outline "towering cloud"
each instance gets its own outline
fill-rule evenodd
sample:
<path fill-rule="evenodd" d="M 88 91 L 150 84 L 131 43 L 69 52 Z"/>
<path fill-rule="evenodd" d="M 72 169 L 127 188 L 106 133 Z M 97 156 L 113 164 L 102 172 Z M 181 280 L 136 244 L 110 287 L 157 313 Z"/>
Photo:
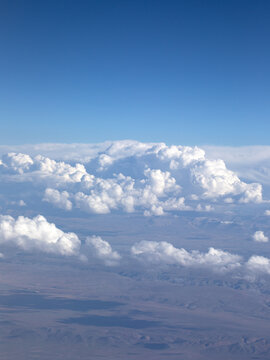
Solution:
<path fill-rule="evenodd" d="M 209 210 L 213 208 L 213 204 L 221 204 L 227 208 L 233 203 L 243 204 L 252 203 L 262 203 L 262 186 L 257 183 L 246 183 L 239 179 L 236 173 L 228 169 L 222 159 L 215 160 L 206 158 L 204 150 L 197 147 L 179 146 L 167 146 L 163 143 L 152 144 L 133 141 L 118 141 L 84 146 L 80 160 L 80 150 L 75 151 L 74 146 L 70 144 L 70 158 L 82 162 L 66 161 L 60 161 L 40 155 L 31 156 L 27 154 L 17 153 L 10 153 L 3 155 L 0 164 L 0 179 L 7 183 L 31 183 L 35 186 L 36 192 L 40 191 L 40 198 L 58 207 L 68 211 L 77 208 L 91 213 L 104 214 L 115 210 L 119 211 L 130 212 L 138 211 L 146 215 L 162 215 L 166 212 L 188 210 Z M 68 156 L 55 152 L 55 158 Z M 50 153 L 53 146 L 47 145 Z M 42 152 L 47 151 L 41 146 Z"/>

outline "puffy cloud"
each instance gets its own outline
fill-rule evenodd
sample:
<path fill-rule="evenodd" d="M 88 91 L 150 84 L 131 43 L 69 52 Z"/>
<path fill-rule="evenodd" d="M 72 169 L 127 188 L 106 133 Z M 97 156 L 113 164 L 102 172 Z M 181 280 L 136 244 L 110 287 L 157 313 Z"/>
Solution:
<path fill-rule="evenodd" d="M 241 182 L 243 191 L 242 190 L 243 195 L 240 199 L 240 202 L 244 203 L 248 203 L 252 202 L 257 203 L 261 203 L 263 202 L 262 195 L 262 186 L 263 185 L 255 183 L 247 184 Z"/>
<path fill-rule="evenodd" d="M 24 201 L 25 200 L 20 199 L 22 200 L 19 200 L 18 205 L 22 207 L 27 205 L 26 204 Z"/>
<path fill-rule="evenodd" d="M 212 161 L 208 160 L 195 166 L 191 171 L 192 176 L 193 176 L 195 181 L 200 184 L 202 188 L 207 191 L 203 194 L 207 197 L 213 197 L 226 195 L 234 192 L 236 187 L 240 185 L 240 181 L 236 175 L 231 171 L 226 168 L 225 163 L 221 160 L 216 160 Z"/>
<path fill-rule="evenodd" d="M 113 141 L 104 152 L 105 153 L 109 155 L 112 159 L 117 160 L 133 156 L 140 157 L 144 156 L 148 154 L 156 154 L 160 151 L 159 150 L 167 146 L 163 143 L 144 143 L 132 140 L 123 140 L 119 141 Z"/>
<path fill-rule="evenodd" d="M 154 194 L 161 196 L 168 192 L 176 192 L 176 193 L 180 190 L 180 186 L 176 184 L 176 179 L 171 176 L 170 172 L 166 171 L 167 172 L 163 172 L 159 169 L 155 170 L 156 169 L 152 170 L 149 168 L 144 172 L 145 176 L 149 179 L 149 184 L 148 186 Z"/>
<path fill-rule="evenodd" d="M 108 166 L 112 165 L 114 161 L 113 158 L 106 154 L 102 154 L 101 156 L 100 154 L 98 161 L 100 165 L 99 169 L 97 170 L 101 171 L 108 167 Z"/>
<path fill-rule="evenodd" d="M 208 204 L 206 205 L 202 205 L 199 203 L 196 208 L 197 211 L 203 212 L 207 212 L 214 211 L 214 207 Z"/>
<path fill-rule="evenodd" d="M 56 227 L 55 224 L 48 222 L 45 217 L 39 215 L 31 219 L 20 215 L 17 219 L 7 215 L 0 215 L 0 243 L 5 244 L 14 245 L 24 250 L 29 251 L 36 250 L 47 253 L 51 253 L 69 256 L 72 255 L 78 255 L 81 243 L 76 234 L 72 233 L 66 233 Z"/>
<path fill-rule="evenodd" d="M 145 215 L 163 215 L 165 211 L 188 210 L 191 208 L 186 206 L 184 197 L 178 197 L 178 193 L 181 189 L 169 172 L 163 172 L 159 170 L 146 169 L 145 172 L 145 178 L 140 181 L 136 181 L 130 177 L 119 174 L 113 178 L 109 179 L 95 178 L 88 194 L 84 192 L 79 192 L 74 195 L 74 199 L 77 207 L 93 213 L 105 214 L 110 212 L 115 209 L 121 209 L 127 212 L 134 212 L 136 208 L 140 208 L 145 209 Z M 168 198 L 169 194 L 175 195 Z"/>
<path fill-rule="evenodd" d="M 5 173 L 10 172 L 10 180 L 22 182 L 25 181 L 35 181 L 49 183 L 53 184 L 55 186 L 60 186 L 64 184 L 81 182 L 83 177 L 87 175 L 84 165 L 80 164 L 73 166 L 64 162 L 58 162 L 49 158 L 39 155 L 32 158 L 28 155 L 24 154 L 9 153 L 8 155 L 2 157 L 2 162 L 1 166 Z M 14 173 L 18 173 L 17 177 Z"/>
<path fill-rule="evenodd" d="M 135 257 L 149 263 L 172 265 L 179 265 L 184 267 L 197 268 L 206 268 L 213 271 L 222 273 L 237 270 L 239 276 L 241 273 L 243 277 L 250 280 L 254 280 L 254 276 L 265 275 L 270 275 L 270 259 L 262 256 L 252 255 L 248 261 L 244 262 L 241 256 L 211 247 L 209 248 L 208 252 L 204 253 L 194 250 L 192 251 L 188 251 L 182 248 L 176 248 L 169 242 L 141 241 L 141 242 L 134 244 L 131 249 L 131 254 Z"/>
<path fill-rule="evenodd" d="M 185 167 L 189 165 L 198 161 L 203 161 L 205 158 L 205 150 L 201 149 L 196 146 L 194 148 L 187 146 L 180 146 L 173 145 L 169 147 L 165 145 L 157 152 L 157 157 L 164 161 L 170 161 L 170 165 L 169 165 L 171 169 L 176 169 L 180 166 Z"/>
<path fill-rule="evenodd" d="M 51 176 L 61 183 L 62 182 L 69 182 L 73 183 L 80 182 L 83 176 L 87 174 L 84 165 L 80 164 L 76 164 L 74 167 L 64 162 L 58 162 L 45 157 L 39 155 L 34 158 L 36 167 L 37 167 L 37 172 L 40 173 L 41 177 L 51 177 Z"/>
<path fill-rule="evenodd" d="M 144 213 L 145 216 L 150 216 L 154 215 L 157 216 L 161 216 L 165 214 L 162 206 L 153 205 L 148 209 L 150 210 L 145 210 Z"/>
<path fill-rule="evenodd" d="M 257 183 L 248 184 L 240 180 L 237 174 L 227 168 L 223 160 L 213 160 L 206 157 L 203 148 L 176 145 L 168 146 L 163 143 L 141 143 L 136 141 L 127 140 L 123 141 L 107 142 L 100 144 L 57 144 L 37 145 L 33 148 L 29 147 L 33 155 L 11 153 L 3 156 L 0 165 L 0 179 L 7 182 L 32 182 L 37 190 L 40 186 L 45 201 L 68 211 L 75 207 L 91 213 L 104 214 L 115 210 L 127 212 L 140 211 L 146 215 L 163 215 L 171 211 L 193 210 L 198 211 L 212 210 L 211 203 L 222 202 L 223 206 L 239 203 L 246 204 L 251 202 L 262 203 L 262 186 Z M 43 155 L 35 155 L 39 150 L 44 154 L 50 154 L 57 158 L 70 159 L 83 162 L 74 164 L 49 158 Z"/>
<path fill-rule="evenodd" d="M 26 206 L 26 205 L 25 201 L 21 199 L 22 200 L 14 201 L 8 201 L 8 204 L 14 205 L 22 207 Z"/>
<path fill-rule="evenodd" d="M 237 172 L 238 176 L 248 180 L 258 182 L 266 185 L 270 185 L 270 160 L 270 146 L 249 146 L 233 147 L 207 146 L 203 146 L 204 149 L 208 158 L 219 158 L 223 159 L 226 163 L 232 170 Z"/>
<path fill-rule="evenodd" d="M 251 184 L 247 184 L 241 181 L 236 174 L 232 171 L 227 169 L 224 161 L 219 159 L 220 160 L 206 160 L 202 162 L 197 164 L 191 169 L 191 173 L 194 179 L 205 191 L 203 195 L 206 198 L 215 198 L 220 196 L 233 195 L 241 195 L 240 202 L 246 203 L 251 202 L 262 202 L 262 188 L 260 184 L 253 183 Z M 226 202 L 228 201 L 226 198 Z"/>
<path fill-rule="evenodd" d="M 270 275 L 270 259 L 262 256 L 255 256 L 255 255 L 251 257 L 250 258 L 246 264 L 246 267 L 251 271 L 254 273 L 264 273 Z"/>
<path fill-rule="evenodd" d="M 98 258 L 105 262 L 106 265 L 116 265 L 122 257 L 115 251 L 113 251 L 111 245 L 100 237 L 98 236 L 93 236 L 91 237 L 87 237 L 86 241 L 86 245 L 92 248 L 97 258 Z"/>
<path fill-rule="evenodd" d="M 72 208 L 72 203 L 69 199 L 69 193 L 66 191 L 61 192 L 55 189 L 47 188 L 45 191 L 44 197 L 43 200 L 53 204 L 60 208 L 67 210 L 71 210 Z"/>
<path fill-rule="evenodd" d="M 28 154 L 32 157 L 41 154 L 46 157 L 52 158 L 57 160 L 87 163 L 95 159 L 102 158 L 105 153 L 114 161 L 134 156 L 139 157 L 143 157 L 146 155 L 152 154 L 163 160 L 169 162 L 173 160 L 179 165 L 178 161 L 180 157 L 180 163 L 186 164 L 206 159 L 223 159 L 230 169 L 237 172 L 238 176 L 257 182 L 270 184 L 269 175 L 270 146 L 243 146 L 239 147 L 219 146 L 202 146 L 202 148 L 175 145 L 167 146 L 163 143 L 143 143 L 132 140 L 123 140 L 119 141 L 107 141 L 102 143 L 84 144 L 80 144 L 76 143 L 72 144 L 47 143 L 43 144 L 28 145 L 8 146 L 0 145 L 0 154 L 5 154 L 11 152 L 23 153 Z"/>
<path fill-rule="evenodd" d="M 213 270 L 222 272 L 232 270 L 241 266 L 241 257 L 218 249 L 210 248 L 207 253 L 202 253 L 198 251 L 193 251 L 189 252 L 182 248 L 176 248 L 168 242 L 142 241 L 131 247 L 131 252 L 134 256 L 141 257 L 152 262 L 170 264 L 178 264 L 185 267 L 205 267 L 213 269 Z"/>
<path fill-rule="evenodd" d="M 265 213 L 263 213 L 267 216 L 270 216 L 270 210 L 265 210 Z"/>
<path fill-rule="evenodd" d="M 79 192 L 74 195 L 74 199 L 77 207 L 81 208 L 86 211 L 94 213 L 103 214 L 109 213 L 113 209 L 123 208 L 125 211 L 130 212 L 134 211 L 134 198 L 135 194 L 134 189 L 134 180 L 121 174 L 110 179 L 95 178 L 89 190 L 90 190 L 89 194 L 83 192 Z"/>
<path fill-rule="evenodd" d="M 262 231 L 256 231 L 253 236 L 253 240 L 256 242 L 264 242 L 262 243 L 268 242 L 268 237 L 264 235 L 264 232 Z"/>
<path fill-rule="evenodd" d="M 26 154 L 12 152 L 7 154 L 3 155 L 2 160 L 0 164 L 1 166 L 2 164 L 3 168 L 10 169 L 10 168 L 17 172 L 21 174 L 26 170 L 27 170 L 33 165 L 33 161 L 30 156 Z"/>

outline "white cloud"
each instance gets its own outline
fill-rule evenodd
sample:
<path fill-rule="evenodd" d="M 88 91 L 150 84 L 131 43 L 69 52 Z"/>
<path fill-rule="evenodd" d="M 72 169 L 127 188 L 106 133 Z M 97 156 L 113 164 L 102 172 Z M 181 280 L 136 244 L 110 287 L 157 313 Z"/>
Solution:
<path fill-rule="evenodd" d="M 114 161 L 113 158 L 106 154 L 102 154 L 101 156 L 100 154 L 98 161 L 100 165 L 101 166 L 97 169 L 100 171 L 104 170 L 105 169 L 109 166 L 113 164 Z"/>
<path fill-rule="evenodd" d="M 230 204 L 234 203 L 234 200 L 232 198 L 228 197 L 229 198 L 225 198 L 224 201 L 226 203 Z"/>
<path fill-rule="evenodd" d="M 239 201 L 243 203 L 251 203 L 249 202 L 257 203 L 261 203 L 263 202 L 262 195 L 262 185 L 260 184 L 254 183 L 248 184 L 241 182 L 243 191 L 242 190 L 243 195 L 240 199 Z"/>
<path fill-rule="evenodd" d="M 2 169 L 5 173 L 9 172 L 9 179 L 17 182 L 30 181 L 36 182 L 36 181 L 48 184 L 52 184 L 55 186 L 60 186 L 64 184 L 81 182 L 83 177 L 87 175 L 84 165 L 80 164 L 73 166 L 64 162 L 58 162 L 49 158 L 39 155 L 32 158 L 28 155 L 24 154 L 9 153 L 8 155 L 2 157 Z"/>
<path fill-rule="evenodd" d="M 253 240 L 256 242 L 262 242 L 264 243 L 269 241 L 267 240 L 269 240 L 267 236 L 265 236 L 263 231 L 256 231 L 253 236 Z"/>
<path fill-rule="evenodd" d="M 69 256 L 72 255 L 78 255 L 81 243 L 76 234 L 72 233 L 66 233 L 56 227 L 55 224 L 47 222 L 46 218 L 40 215 L 37 216 L 32 219 L 22 216 L 20 216 L 16 219 L 7 215 L 0 215 L 0 244 L 14 245 L 26 251 L 31 251 L 36 250 L 47 253 L 51 253 Z"/>
<path fill-rule="evenodd" d="M 189 252 L 182 248 L 176 248 L 168 242 L 142 241 L 132 246 L 131 251 L 134 256 L 141 257 L 151 262 L 170 264 L 178 264 L 185 267 L 206 267 L 216 271 L 220 271 L 222 272 L 232 270 L 241 266 L 241 257 L 218 249 L 210 248 L 207 253 L 202 253 L 198 251 L 193 251 Z"/>
<path fill-rule="evenodd" d="M 179 265 L 184 267 L 197 268 L 206 268 L 213 271 L 223 273 L 237 270 L 238 277 L 241 273 L 243 277 L 252 281 L 259 275 L 270 275 L 270 259 L 262 256 L 252 255 L 248 261 L 244 262 L 242 257 L 236 254 L 232 254 L 228 252 L 210 247 L 207 253 L 200 252 L 196 250 L 188 251 L 182 248 L 176 248 L 170 243 L 162 241 L 163 242 L 149 241 L 141 241 L 141 242 L 134 244 L 131 249 L 131 254 L 135 257 L 147 263 L 163 264 L 170 265 Z"/>
<path fill-rule="evenodd" d="M 150 216 L 154 215 L 157 216 L 161 216 L 165 214 L 162 206 L 159 206 L 153 205 L 148 209 L 150 210 L 145 210 L 144 212 L 144 216 Z"/>
<path fill-rule="evenodd" d="M 33 157 L 40 154 L 46 157 L 52 158 L 56 160 L 87 163 L 94 159 L 100 159 L 98 158 L 104 154 L 106 154 L 113 159 L 113 162 L 117 160 L 133 156 L 142 156 L 146 154 L 151 154 L 158 153 L 159 150 L 167 146 L 163 143 L 143 143 L 133 140 L 123 140 L 119 141 L 106 141 L 102 143 L 93 143 L 89 144 L 75 143 L 71 144 L 51 143 L 47 143 L 31 145 L 22 145 L 12 146 L 0 145 L 0 154 L 5 154 L 10 152 L 14 152 L 26 153 Z"/>
<path fill-rule="evenodd" d="M 203 147 L 206 152 L 207 157 L 212 159 L 219 158 L 223 159 L 226 163 L 232 170 L 237 172 L 238 176 L 248 180 L 258 182 L 266 185 L 270 185 L 270 146 L 253 146 L 231 147 L 209 146 L 205 146 Z"/>
<path fill-rule="evenodd" d="M 71 210 L 72 208 L 72 203 L 69 199 L 69 193 L 66 191 L 61 192 L 57 190 L 49 188 L 48 187 L 45 191 L 44 197 L 43 200 L 53 204 L 58 207 L 67 210 Z"/>
<path fill-rule="evenodd" d="M 204 211 L 202 212 L 207 212 L 214 211 L 214 207 L 208 204 L 206 205 L 202 205 L 199 203 L 196 208 L 196 210 L 201 212 Z"/>
<path fill-rule="evenodd" d="M 146 209 L 145 215 L 163 215 L 164 211 L 181 210 L 191 209 L 184 204 L 184 198 L 176 196 L 181 189 L 169 172 L 163 172 L 160 170 L 152 170 L 148 168 L 144 173 L 146 177 L 140 181 L 136 181 L 130 177 L 119 174 L 113 178 L 109 179 L 95 178 L 89 190 L 89 194 L 82 192 L 74 193 L 74 198 L 77 207 L 93 213 L 105 214 L 110 212 L 115 209 L 121 209 L 127 212 L 134 212 L 136 208 Z M 169 194 L 175 195 L 168 198 Z M 169 199 L 162 200 L 164 197 Z"/>
<path fill-rule="evenodd" d="M 264 273 L 270 275 L 270 259 L 262 256 L 255 256 L 255 255 L 251 257 L 250 258 L 246 264 L 247 268 L 254 273 Z"/>
<path fill-rule="evenodd" d="M 8 204 L 14 205 L 22 207 L 26 206 L 26 202 L 25 204 L 24 200 L 20 199 L 22 200 L 14 201 L 8 201 Z"/>
<path fill-rule="evenodd" d="M 270 216 L 270 210 L 265 210 L 265 213 L 263 213 L 267 216 Z"/>
<path fill-rule="evenodd" d="M 26 170 L 27 170 L 33 165 L 33 161 L 30 156 L 26 154 L 12 152 L 5 155 L 3 155 L 0 165 L 7 169 L 10 168 L 17 172 L 21 174 Z"/>
<path fill-rule="evenodd" d="M 232 171 L 227 169 L 224 161 L 219 159 L 220 160 L 206 160 L 202 162 L 197 164 L 191 169 L 191 173 L 194 179 L 205 191 L 203 195 L 206 198 L 215 198 L 220 196 L 233 195 L 241 195 L 240 202 L 246 203 L 251 202 L 262 202 L 262 188 L 260 184 L 247 184 L 241 181 L 236 174 Z M 226 198 L 226 202 L 228 201 Z"/>
<path fill-rule="evenodd" d="M 144 172 L 145 176 L 149 179 L 149 184 L 148 186 L 151 191 L 155 194 L 159 196 L 163 196 L 164 194 L 168 192 L 172 192 L 176 193 L 180 190 L 180 186 L 176 184 L 176 179 L 171 176 L 170 172 L 166 171 L 167 172 L 163 172 L 159 169 L 155 170 L 157 169 L 152 170 L 149 168 Z"/>
<path fill-rule="evenodd" d="M 134 180 L 129 177 L 126 177 L 121 174 L 110 179 L 95 178 L 91 187 L 90 185 L 89 193 L 79 192 L 74 195 L 74 199 L 76 203 L 76 206 L 86 211 L 94 213 L 103 214 L 109 213 L 113 209 L 123 208 L 125 211 L 130 212 L 134 211 L 133 205 L 134 201 Z"/>
<path fill-rule="evenodd" d="M 201 149 L 196 146 L 194 148 L 187 146 L 173 145 L 169 147 L 165 145 L 161 148 L 157 154 L 158 158 L 164 161 L 169 161 L 169 168 L 172 170 L 176 170 L 179 168 L 184 168 L 192 165 L 198 162 L 205 160 L 205 150 Z"/>
<path fill-rule="evenodd" d="M 233 204 L 262 203 L 262 186 L 257 183 L 248 184 L 242 181 L 235 172 L 228 169 L 222 159 L 215 160 L 207 158 L 202 148 L 176 145 L 168 146 L 163 143 L 141 143 L 136 141 L 126 140 L 96 144 L 44 144 L 32 146 L 17 147 L 29 151 L 31 155 L 13 152 L 3 156 L 0 165 L 0 178 L 7 183 L 18 182 L 33 183 L 36 190 L 40 192 L 42 198 L 45 191 L 44 200 L 62 209 L 70 210 L 76 207 L 91 213 L 104 214 L 115 210 L 129 212 L 139 211 L 147 215 L 163 215 L 171 211 L 193 210 L 206 211 L 213 209 L 212 204 L 220 202 L 224 207 L 229 207 Z M 55 161 L 62 158 L 70 162 Z M 36 155 L 39 150 L 44 155 Z M 50 154 L 54 159 L 44 156 Z M 74 160 L 81 162 L 74 165 Z"/>
<path fill-rule="evenodd" d="M 113 251 L 111 245 L 100 237 L 98 236 L 94 236 L 90 237 L 87 237 L 86 241 L 86 245 L 92 248 L 97 258 L 98 258 L 104 261 L 106 265 L 110 265 L 109 266 L 117 264 L 121 258 L 117 251 Z"/>

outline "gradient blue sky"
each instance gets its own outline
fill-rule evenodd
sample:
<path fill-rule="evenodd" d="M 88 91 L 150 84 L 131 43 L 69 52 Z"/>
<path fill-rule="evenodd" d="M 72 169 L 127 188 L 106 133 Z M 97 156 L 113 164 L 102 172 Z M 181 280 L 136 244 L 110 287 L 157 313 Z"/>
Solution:
<path fill-rule="evenodd" d="M 12 144 L 50 142 L 95 142 L 129 138 L 144 141 L 164 141 L 168 143 L 193 145 L 197 144 L 234 145 L 269 144 L 270 118 L 270 1 L 241 0 L 211 1 L 137 0 L 39 1 L 2 0 L 0 4 L 0 44 L 1 48 L 0 65 L 0 120 L 1 124 L 0 139 L 1 144 Z"/>

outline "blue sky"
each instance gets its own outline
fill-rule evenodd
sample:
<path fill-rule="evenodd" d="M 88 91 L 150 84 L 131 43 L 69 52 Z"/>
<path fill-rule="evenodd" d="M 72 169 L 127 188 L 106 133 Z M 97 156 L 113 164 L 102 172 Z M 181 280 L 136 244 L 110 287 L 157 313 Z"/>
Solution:
<path fill-rule="evenodd" d="M 236 145 L 269 144 L 270 116 L 269 98 L 270 90 L 270 50 L 269 46 L 270 30 L 270 3 L 266 1 L 157 1 L 119 1 L 12 1 L 2 0 L 0 6 L 0 43 L 1 47 L 0 68 L 0 119 L 1 125 L 0 140 L 2 144 L 13 144 L 51 142 L 96 142 L 129 138 L 144 141 L 164 141 L 168 143 L 195 145 L 211 144 L 220 145 Z"/>

